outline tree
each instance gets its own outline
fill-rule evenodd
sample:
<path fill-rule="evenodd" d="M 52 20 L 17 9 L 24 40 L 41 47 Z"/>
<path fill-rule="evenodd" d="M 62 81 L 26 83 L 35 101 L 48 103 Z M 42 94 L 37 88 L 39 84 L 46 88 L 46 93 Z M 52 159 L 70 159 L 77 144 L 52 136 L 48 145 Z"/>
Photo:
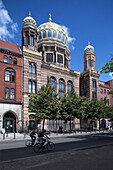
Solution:
<path fill-rule="evenodd" d="M 110 73 L 111 72 L 112 74 L 113 70 L 113 56 L 110 61 L 105 64 L 102 68 L 101 73 Z"/>
<path fill-rule="evenodd" d="M 113 56 L 109 62 L 108 62 L 103 66 L 101 71 L 99 72 L 102 73 L 112 73 L 112 77 L 113 75 Z M 113 90 L 109 92 L 110 95 L 111 93 L 113 98 Z"/>
<path fill-rule="evenodd" d="M 58 94 L 54 93 L 54 90 L 50 84 L 50 81 L 48 77 L 46 86 L 43 86 L 39 89 L 41 90 L 38 90 L 37 94 L 34 94 L 30 95 L 30 99 L 29 106 L 28 106 L 30 110 L 30 111 L 35 113 L 35 119 L 42 120 L 43 120 L 43 130 L 44 128 L 45 119 L 50 119 L 50 118 L 52 119 L 56 117 L 59 109 L 58 108 L 58 100 L 57 95 Z"/>
<path fill-rule="evenodd" d="M 68 120 L 70 120 L 70 132 L 71 130 L 71 120 L 75 118 L 76 117 L 81 119 L 84 118 L 84 109 L 85 105 L 83 105 L 84 99 L 84 97 L 81 97 L 77 95 L 75 91 L 73 86 L 72 85 L 71 94 L 72 95 L 68 95 L 64 94 L 64 95 L 61 99 L 60 113 L 59 117 L 60 115 L 60 118 L 65 120 L 65 124 L 67 121 Z"/>

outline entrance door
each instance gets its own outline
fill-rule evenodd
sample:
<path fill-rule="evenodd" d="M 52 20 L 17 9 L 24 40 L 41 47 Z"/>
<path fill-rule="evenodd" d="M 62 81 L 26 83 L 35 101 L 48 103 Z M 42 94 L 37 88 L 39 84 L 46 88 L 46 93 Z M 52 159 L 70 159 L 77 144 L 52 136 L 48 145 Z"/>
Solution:
<path fill-rule="evenodd" d="M 3 128 L 5 128 L 5 132 L 11 133 L 12 132 L 16 132 L 16 119 L 15 115 L 9 112 L 10 113 L 5 114 L 3 120 Z"/>
<path fill-rule="evenodd" d="M 11 118 L 8 119 L 7 117 L 5 120 L 5 126 L 6 132 L 14 132 L 14 125 L 15 123 L 14 122 L 15 120 Z"/>

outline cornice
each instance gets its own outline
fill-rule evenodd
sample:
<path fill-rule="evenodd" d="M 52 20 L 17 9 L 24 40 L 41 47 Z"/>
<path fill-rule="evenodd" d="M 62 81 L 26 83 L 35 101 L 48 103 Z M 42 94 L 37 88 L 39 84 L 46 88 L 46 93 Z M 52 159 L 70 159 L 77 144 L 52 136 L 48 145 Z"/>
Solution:
<path fill-rule="evenodd" d="M 45 63 L 43 62 L 41 66 L 43 67 L 41 68 L 46 68 L 57 72 L 61 72 L 61 73 L 75 76 L 79 76 L 80 74 L 81 73 L 73 70 L 69 70 L 71 69 L 61 67 L 51 64 Z"/>
<path fill-rule="evenodd" d="M 14 52 L 15 51 L 11 51 L 3 48 L 0 48 L 0 52 L 6 54 L 18 57 L 20 57 L 21 59 L 22 55 L 22 54 Z"/>

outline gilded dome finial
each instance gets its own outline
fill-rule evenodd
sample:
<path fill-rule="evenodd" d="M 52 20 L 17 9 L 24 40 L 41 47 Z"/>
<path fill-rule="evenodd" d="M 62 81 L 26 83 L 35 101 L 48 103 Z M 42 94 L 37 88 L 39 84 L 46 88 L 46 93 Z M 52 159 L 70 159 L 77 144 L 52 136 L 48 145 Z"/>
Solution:
<path fill-rule="evenodd" d="M 51 17 L 51 13 L 49 13 L 49 22 L 53 21 L 52 20 Z"/>
<path fill-rule="evenodd" d="M 88 40 L 88 45 L 90 45 L 90 42 Z"/>
<path fill-rule="evenodd" d="M 31 18 L 31 12 L 29 10 L 29 15 Z"/>

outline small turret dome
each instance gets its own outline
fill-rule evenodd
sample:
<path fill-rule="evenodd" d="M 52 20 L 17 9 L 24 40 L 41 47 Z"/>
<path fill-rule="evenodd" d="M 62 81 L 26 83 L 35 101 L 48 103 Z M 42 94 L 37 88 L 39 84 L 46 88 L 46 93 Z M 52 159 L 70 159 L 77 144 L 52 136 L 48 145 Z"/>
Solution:
<path fill-rule="evenodd" d="M 90 42 L 88 42 L 88 46 L 86 46 L 84 50 L 84 54 L 94 54 L 94 47 L 90 45 Z"/>
<path fill-rule="evenodd" d="M 37 29 L 37 24 L 35 20 L 33 20 L 35 19 L 31 17 L 31 13 L 29 13 L 29 16 L 24 19 L 23 24 L 23 28 L 30 27 L 36 29 Z"/>

